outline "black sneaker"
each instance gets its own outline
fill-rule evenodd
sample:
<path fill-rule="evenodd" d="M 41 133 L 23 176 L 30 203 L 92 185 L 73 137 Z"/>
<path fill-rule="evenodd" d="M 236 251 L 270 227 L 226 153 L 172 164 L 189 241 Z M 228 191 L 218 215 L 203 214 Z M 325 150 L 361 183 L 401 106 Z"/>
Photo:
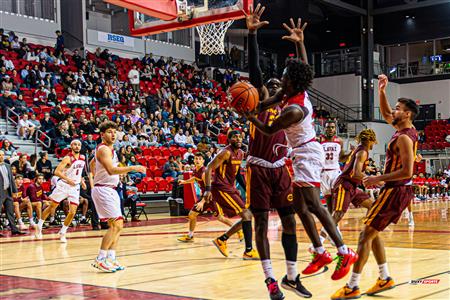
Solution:
<path fill-rule="evenodd" d="M 89 224 L 87 220 L 88 219 L 82 219 L 80 222 L 80 224 L 84 225 L 88 225 Z"/>
<path fill-rule="evenodd" d="M 57 221 L 55 220 L 51 221 L 53 222 L 49 222 L 49 225 L 52 226 L 58 226 L 59 225 Z"/>
<path fill-rule="evenodd" d="M 305 298 L 311 298 L 312 294 L 303 286 L 300 280 L 300 275 L 297 275 L 296 279 L 297 280 L 293 281 L 288 280 L 287 275 L 285 275 L 282 280 L 281 286 L 285 289 L 291 291 L 295 292 L 298 295 Z"/>
<path fill-rule="evenodd" d="M 271 300 L 281 300 L 285 298 L 284 295 L 279 288 L 277 281 L 270 277 L 265 280 L 269 293 L 270 297 Z"/>

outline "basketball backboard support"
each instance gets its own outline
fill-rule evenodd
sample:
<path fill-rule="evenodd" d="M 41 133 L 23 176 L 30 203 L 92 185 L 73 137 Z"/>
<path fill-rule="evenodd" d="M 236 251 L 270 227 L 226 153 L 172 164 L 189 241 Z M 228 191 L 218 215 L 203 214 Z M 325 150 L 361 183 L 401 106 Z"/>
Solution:
<path fill-rule="evenodd" d="M 183 29 L 205 24 L 222 22 L 244 18 L 245 16 L 244 12 L 249 13 L 249 7 L 253 4 L 254 0 L 185 0 L 189 9 L 183 12 L 178 9 L 177 10 L 177 18 L 170 20 L 166 20 L 156 17 L 151 12 L 147 15 L 133 10 L 129 10 L 129 19 L 130 33 L 135 36 L 144 36 Z M 140 6 L 149 6 L 148 2 L 154 1 L 140 1 Z M 178 1 L 177 9 L 180 8 L 179 4 L 184 1 Z M 123 6 L 121 4 L 116 5 Z M 115 0 L 113 1 L 122 2 Z"/>
<path fill-rule="evenodd" d="M 139 12 L 147 15 L 151 15 L 159 19 L 166 20 L 166 21 L 173 20 L 177 18 L 177 4 L 176 0 L 113 0 L 103 0 L 105 2 L 126 8 L 130 11 L 139 11 Z"/>

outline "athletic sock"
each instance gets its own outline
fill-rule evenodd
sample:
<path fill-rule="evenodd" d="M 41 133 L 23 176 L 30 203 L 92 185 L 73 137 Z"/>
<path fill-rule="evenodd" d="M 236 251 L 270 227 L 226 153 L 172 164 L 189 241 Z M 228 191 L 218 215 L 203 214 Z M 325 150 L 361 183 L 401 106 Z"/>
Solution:
<path fill-rule="evenodd" d="M 34 219 L 31 218 L 29 221 L 30 225 L 35 225 Z"/>
<path fill-rule="evenodd" d="M 66 234 L 68 227 L 69 226 L 65 226 L 64 223 L 60 231 L 61 234 Z"/>
<path fill-rule="evenodd" d="M 323 254 L 325 252 L 325 248 L 322 246 L 318 247 L 315 247 L 315 251 L 319 254 Z"/>
<path fill-rule="evenodd" d="M 283 232 L 282 235 L 282 245 L 285 253 L 287 273 L 287 278 L 292 281 L 295 280 L 298 274 L 297 269 L 297 259 L 298 245 L 297 241 L 296 234 L 287 234 Z"/>
<path fill-rule="evenodd" d="M 101 249 L 100 248 L 99 253 L 97 257 L 98 260 L 101 260 L 107 257 L 107 250 L 103 250 Z"/>
<path fill-rule="evenodd" d="M 55 220 L 54 216 L 50 216 L 49 221 L 50 223 L 54 221 Z"/>
<path fill-rule="evenodd" d="M 242 228 L 244 236 L 245 244 L 245 252 L 248 252 L 252 250 L 252 222 L 250 221 L 243 221 L 242 224 Z"/>
<path fill-rule="evenodd" d="M 41 230 L 45 221 L 41 219 L 39 219 L 38 224 L 39 229 Z"/>
<path fill-rule="evenodd" d="M 287 279 L 291 281 L 295 281 L 296 278 L 298 274 L 297 267 L 297 262 L 295 261 L 290 261 L 286 260 L 287 275 Z"/>
<path fill-rule="evenodd" d="M 338 248 L 338 253 L 343 254 L 343 255 L 348 254 L 348 249 L 346 245 L 345 244 L 339 247 Z"/>
<path fill-rule="evenodd" d="M 18 221 L 19 224 L 22 225 L 24 224 L 22 218 L 19 218 Z"/>
<path fill-rule="evenodd" d="M 193 239 L 194 233 L 193 231 L 189 231 L 188 235 L 191 239 L 192 237 Z"/>
<path fill-rule="evenodd" d="M 325 242 L 326 238 L 320 235 L 319 237 L 320 239 L 321 244 L 323 244 Z"/>
<path fill-rule="evenodd" d="M 107 253 L 107 258 L 111 260 L 115 260 L 116 258 L 116 251 L 114 250 L 108 250 Z"/>
<path fill-rule="evenodd" d="M 409 221 L 412 221 L 414 219 L 413 214 L 412 212 L 409 212 Z"/>
<path fill-rule="evenodd" d="M 261 262 L 264 274 L 266 279 L 269 278 L 275 279 L 275 277 L 273 273 L 272 264 L 270 259 L 265 259 L 267 260 L 261 260 Z"/>
<path fill-rule="evenodd" d="M 347 284 L 350 288 L 353 288 L 358 286 L 360 281 L 361 275 L 361 274 L 356 273 L 352 272 L 351 276 Z"/>
<path fill-rule="evenodd" d="M 388 268 L 387 263 L 382 264 L 378 265 L 379 271 L 379 275 L 380 279 L 386 280 L 389 276 L 390 275 L 389 272 Z"/>
<path fill-rule="evenodd" d="M 229 238 L 225 232 L 223 235 L 218 238 L 220 240 L 224 242 L 228 240 Z"/>

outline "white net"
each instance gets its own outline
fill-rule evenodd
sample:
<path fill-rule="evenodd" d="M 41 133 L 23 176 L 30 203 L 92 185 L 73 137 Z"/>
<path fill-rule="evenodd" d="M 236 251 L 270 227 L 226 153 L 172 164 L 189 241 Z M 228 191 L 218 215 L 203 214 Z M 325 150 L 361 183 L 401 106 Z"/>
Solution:
<path fill-rule="evenodd" d="M 200 25 L 196 27 L 198 33 L 200 38 L 200 53 L 206 55 L 216 55 L 225 54 L 224 43 L 225 37 L 227 30 L 233 22 L 233 20 L 224 22 L 207 24 L 203 25 Z"/>

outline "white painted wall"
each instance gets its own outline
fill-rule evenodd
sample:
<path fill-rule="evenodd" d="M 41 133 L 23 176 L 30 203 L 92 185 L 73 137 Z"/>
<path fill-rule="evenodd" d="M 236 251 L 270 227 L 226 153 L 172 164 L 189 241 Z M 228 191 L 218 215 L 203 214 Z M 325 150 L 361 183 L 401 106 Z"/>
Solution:
<path fill-rule="evenodd" d="M 329 96 L 350 107 L 361 107 L 361 76 L 357 76 L 353 74 L 345 74 L 347 75 L 342 75 L 326 77 L 315 78 L 313 82 L 313 87 Z"/>
<path fill-rule="evenodd" d="M 437 81 L 421 82 L 416 83 L 402 84 L 400 86 L 400 96 L 403 97 L 410 98 L 414 100 L 420 100 L 420 104 L 436 104 L 436 114 L 441 112 L 441 117 L 444 119 L 450 118 L 450 80 L 441 80 Z"/>
<path fill-rule="evenodd" d="M 395 131 L 395 130 L 392 126 L 385 123 L 380 123 L 372 122 L 370 123 L 364 123 L 368 126 L 366 127 L 374 130 L 377 136 L 378 145 L 374 145 L 374 147 L 370 155 L 374 159 L 378 166 L 380 166 L 380 156 L 385 155 L 388 143 Z"/>
<path fill-rule="evenodd" d="M 111 32 L 112 26 L 111 15 L 98 12 L 88 11 L 89 16 L 88 20 L 86 20 L 87 29 L 95 30 L 100 31 L 107 32 Z"/>

